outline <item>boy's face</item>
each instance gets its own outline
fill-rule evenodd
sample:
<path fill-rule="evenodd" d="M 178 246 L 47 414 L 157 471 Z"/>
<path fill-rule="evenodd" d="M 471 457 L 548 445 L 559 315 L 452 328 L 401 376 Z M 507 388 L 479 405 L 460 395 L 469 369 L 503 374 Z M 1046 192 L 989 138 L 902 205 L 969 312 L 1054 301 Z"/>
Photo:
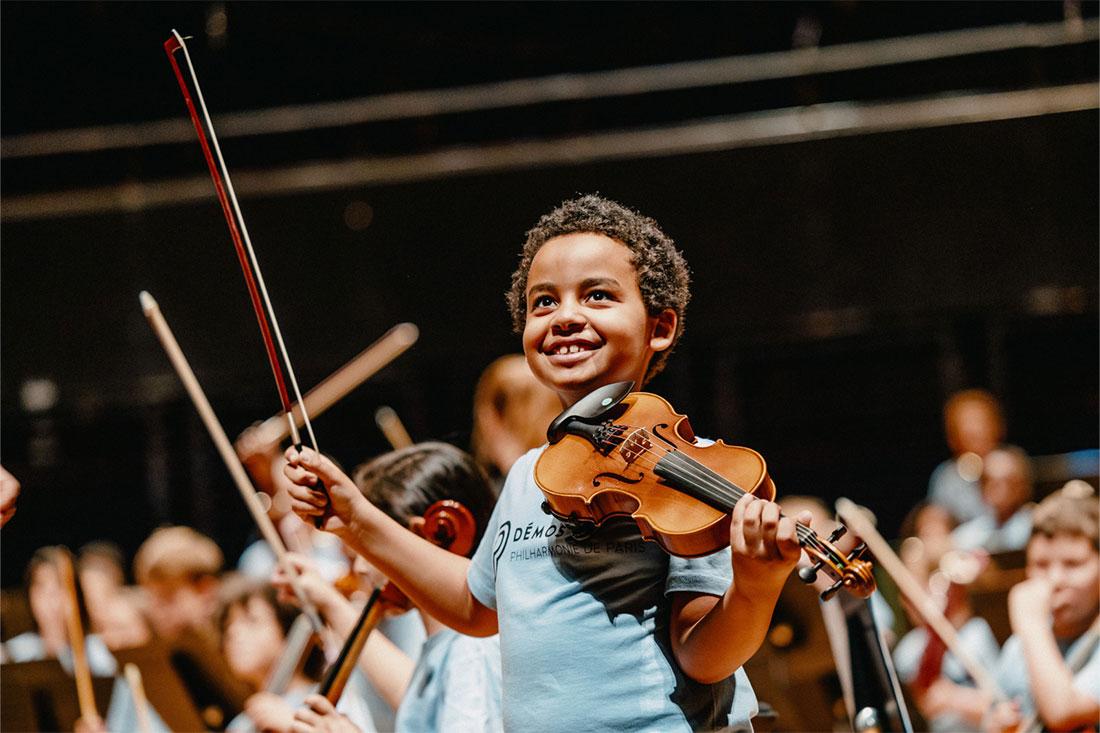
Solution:
<path fill-rule="evenodd" d="M 593 233 L 574 233 L 549 239 L 535 255 L 528 276 L 526 298 L 527 314 L 523 337 L 524 351 L 530 368 L 540 382 L 553 389 L 567 406 L 600 386 L 621 381 L 634 381 L 639 388 L 652 355 L 671 346 L 677 319 L 671 308 L 659 317 L 648 316 L 628 247 L 604 235 Z"/>
<path fill-rule="evenodd" d="M 982 480 L 982 495 L 985 502 L 993 511 L 999 521 L 1005 521 L 1029 500 L 1031 492 L 1026 466 L 1022 465 L 1016 456 L 1002 451 L 995 451 L 987 455 L 984 462 Z"/>
<path fill-rule="evenodd" d="M 263 684 L 282 650 L 285 638 L 274 609 L 263 598 L 251 597 L 244 604 L 231 606 L 226 617 L 223 640 L 223 652 L 231 671 L 239 677 L 259 687 Z"/>
<path fill-rule="evenodd" d="M 216 601 L 217 581 L 212 578 L 204 578 L 194 583 L 183 580 L 157 580 L 148 582 L 143 586 L 147 596 L 150 622 L 158 636 L 168 641 L 174 641 L 187 629 L 201 629 L 211 625 Z"/>
<path fill-rule="evenodd" d="M 1089 540 L 1081 536 L 1061 535 L 1050 537 L 1035 534 L 1029 543 L 1027 550 L 1027 574 L 1029 578 L 1044 578 L 1051 586 L 1051 610 L 1053 617 L 1055 635 L 1061 637 L 1073 635 L 1091 623 L 1100 609 L 1100 555 Z"/>
<path fill-rule="evenodd" d="M 32 613 L 41 635 L 54 638 L 66 636 L 66 616 L 68 612 L 67 593 L 62 584 L 60 576 L 55 566 L 49 563 L 41 563 L 32 571 L 30 588 L 28 594 Z"/>

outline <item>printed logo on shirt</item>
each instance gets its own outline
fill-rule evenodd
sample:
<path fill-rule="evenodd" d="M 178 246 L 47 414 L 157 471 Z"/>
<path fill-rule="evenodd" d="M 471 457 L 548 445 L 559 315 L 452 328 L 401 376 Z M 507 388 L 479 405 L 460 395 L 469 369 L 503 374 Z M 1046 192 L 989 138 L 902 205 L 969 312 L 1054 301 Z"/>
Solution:
<path fill-rule="evenodd" d="M 535 560 L 549 556 L 577 556 L 621 553 L 643 553 L 647 551 L 646 543 L 639 537 L 619 541 L 614 537 L 577 539 L 571 535 L 569 526 L 558 521 L 548 520 L 546 524 L 533 522 L 514 527 L 510 521 L 505 521 L 501 524 L 495 539 L 493 553 L 494 571 L 507 553 L 507 561 L 520 561 Z"/>
<path fill-rule="evenodd" d="M 504 553 L 508 544 L 511 531 L 511 521 L 504 521 L 501 525 L 494 540 L 493 556 L 493 566 L 495 571 L 501 557 Z"/>

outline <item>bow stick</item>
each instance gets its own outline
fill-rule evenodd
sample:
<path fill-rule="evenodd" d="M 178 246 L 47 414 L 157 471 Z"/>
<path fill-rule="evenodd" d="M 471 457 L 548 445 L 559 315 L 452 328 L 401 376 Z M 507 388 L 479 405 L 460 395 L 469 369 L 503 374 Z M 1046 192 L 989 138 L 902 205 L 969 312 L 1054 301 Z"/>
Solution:
<path fill-rule="evenodd" d="M 384 367 L 409 348 L 418 340 L 419 329 L 413 323 L 401 323 L 394 326 L 380 338 L 305 394 L 303 399 L 307 412 L 314 417 L 318 416 Z M 264 421 L 258 428 L 258 437 L 266 444 L 277 443 L 288 435 L 288 427 L 281 413 Z M 292 407 L 293 419 L 300 426 L 304 423 L 296 402 Z"/>
<path fill-rule="evenodd" d="M 969 652 L 962 644 L 955 629 L 926 590 L 900 559 L 858 506 L 851 501 L 842 497 L 836 501 L 836 510 L 843 522 L 868 546 L 881 568 L 894 579 L 899 589 L 914 605 L 931 628 L 958 660 L 979 689 L 996 702 L 1007 699 L 992 676 Z"/>
<path fill-rule="evenodd" d="M 375 411 L 375 422 L 393 448 L 397 450 L 413 445 L 413 440 L 395 410 L 388 406 L 382 406 Z"/>
<path fill-rule="evenodd" d="M 80 609 L 76 578 L 71 554 L 67 548 L 60 547 L 54 552 L 55 564 L 62 586 L 65 590 L 69 601 L 66 616 L 67 627 L 73 662 L 73 667 L 81 719 L 94 729 L 101 720 L 96 707 L 91 673 L 86 654 L 85 638 L 80 616 Z"/>
<path fill-rule="evenodd" d="M 276 555 L 278 562 L 286 571 L 292 587 L 303 610 L 319 634 L 324 634 L 324 626 L 315 607 L 299 584 L 297 572 L 292 563 L 287 561 L 287 549 L 250 483 L 245 470 L 195 376 L 184 354 L 162 314 L 156 301 L 148 292 L 142 291 L 139 296 L 145 316 L 156 334 L 196 408 L 239 491 L 261 534 Z"/>
<path fill-rule="evenodd" d="M 294 446 L 300 450 L 302 443 L 292 411 L 292 404 L 280 362 L 280 354 L 313 449 L 319 452 L 311 422 L 294 373 L 235 191 L 183 37 L 173 29 L 172 36 L 164 42 L 164 48 L 175 74 L 212 178 L 217 196 L 226 219 L 263 339 Z M 182 51 L 198 103 L 198 109 L 176 58 L 178 51 Z M 320 528 L 325 520 L 323 516 L 315 518 L 316 527 Z M 316 489 L 324 491 L 324 486 L 318 482 Z M 275 347 L 278 343 L 278 355 Z"/>

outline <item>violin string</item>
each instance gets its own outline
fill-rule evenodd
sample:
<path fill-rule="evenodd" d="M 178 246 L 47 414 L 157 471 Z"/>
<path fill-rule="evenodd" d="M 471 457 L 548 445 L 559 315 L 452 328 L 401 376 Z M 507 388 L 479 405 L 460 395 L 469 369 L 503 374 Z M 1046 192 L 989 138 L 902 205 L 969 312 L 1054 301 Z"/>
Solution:
<path fill-rule="evenodd" d="M 662 459 L 666 460 L 665 466 L 677 478 L 687 483 L 704 495 L 720 503 L 732 505 L 747 492 L 704 465 L 685 455 L 677 449 L 661 446 L 659 451 L 652 446 L 659 445 L 653 441 L 654 436 L 644 428 L 638 428 L 649 442 L 649 446 L 643 448 L 633 462 L 653 471 Z M 817 550 L 835 561 L 836 557 L 827 544 L 822 541 L 812 529 L 795 521 L 796 533 L 801 540 L 800 544 L 813 546 Z M 615 426 L 616 437 L 621 437 L 625 430 L 624 426 Z M 655 457 L 653 465 L 639 459 L 645 455 Z M 674 461 L 679 465 L 673 466 Z M 621 452 L 622 442 L 619 446 Z"/>

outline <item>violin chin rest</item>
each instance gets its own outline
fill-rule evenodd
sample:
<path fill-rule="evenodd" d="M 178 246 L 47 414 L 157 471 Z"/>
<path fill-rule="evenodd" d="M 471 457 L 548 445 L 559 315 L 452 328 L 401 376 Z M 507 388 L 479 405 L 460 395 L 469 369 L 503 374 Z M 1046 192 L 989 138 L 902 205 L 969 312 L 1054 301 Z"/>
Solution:
<path fill-rule="evenodd" d="M 566 434 L 570 432 L 568 427 L 571 422 L 578 421 L 591 424 L 600 422 L 607 411 L 614 407 L 634 389 L 634 381 L 624 381 L 603 386 L 590 393 L 566 409 L 551 422 L 547 430 L 547 437 L 550 444 L 555 444 Z"/>

